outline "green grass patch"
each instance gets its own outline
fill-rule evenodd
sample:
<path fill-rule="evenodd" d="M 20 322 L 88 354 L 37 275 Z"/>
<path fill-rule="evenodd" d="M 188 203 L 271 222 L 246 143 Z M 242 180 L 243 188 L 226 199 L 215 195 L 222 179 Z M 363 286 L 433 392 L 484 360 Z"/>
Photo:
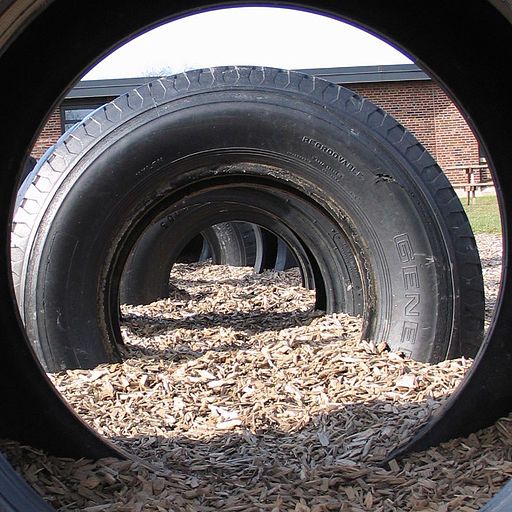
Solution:
<path fill-rule="evenodd" d="M 484 195 L 475 198 L 473 204 L 467 205 L 467 197 L 461 197 L 461 201 L 468 217 L 474 233 L 477 234 L 488 233 L 501 234 L 501 224 L 500 217 L 496 195 Z"/>

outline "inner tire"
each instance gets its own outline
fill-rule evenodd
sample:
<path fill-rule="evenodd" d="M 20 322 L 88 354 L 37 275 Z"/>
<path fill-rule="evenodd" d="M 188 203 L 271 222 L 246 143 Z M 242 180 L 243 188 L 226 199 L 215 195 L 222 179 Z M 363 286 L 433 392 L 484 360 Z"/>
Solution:
<path fill-rule="evenodd" d="M 255 245 L 255 238 L 254 231 L 251 225 L 245 223 L 235 222 L 226 222 L 213 225 L 201 232 L 209 248 L 209 256 L 213 264 L 227 265 L 241 267 L 254 265 Z M 140 246 L 141 239 L 138 243 Z"/>
<path fill-rule="evenodd" d="M 345 236 L 335 224 L 301 198 L 285 190 L 280 190 L 260 184 L 257 190 L 249 184 L 220 183 L 215 179 L 215 185 L 186 195 L 167 210 L 142 234 L 129 257 L 122 275 L 120 291 L 121 304 L 127 296 L 125 289 L 128 283 L 131 289 L 149 289 L 160 293 L 162 298 L 168 296 L 169 270 L 180 257 L 183 247 L 187 247 L 191 234 L 190 225 L 205 233 L 212 222 L 214 226 L 250 225 L 257 221 L 260 232 L 272 234 L 271 240 L 280 241 L 301 272 L 303 283 L 310 289 L 317 287 L 317 307 L 331 312 L 342 311 L 354 315 L 363 315 L 363 293 L 361 279 L 357 264 L 348 247 L 348 243 L 344 241 L 344 250 L 333 250 L 332 233 L 338 231 L 339 241 Z M 151 258 L 151 265 L 142 265 L 149 255 L 156 256 Z M 134 267 L 138 269 L 137 280 L 133 279 Z M 259 172 L 263 176 L 267 169 L 261 168 Z M 274 254 L 274 264 L 278 263 Z M 240 223 L 241 218 L 247 222 Z"/>
<path fill-rule="evenodd" d="M 186 244 L 179 255 L 176 254 L 176 241 L 168 234 L 163 237 L 165 223 L 160 222 L 153 225 L 142 234 L 129 256 L 122 275 L 119 295 L 121 304 L 137 305 L 148 304 L 169 297 L 169 275 L 174 263 L 179 262 L 190 263 L 210 260 L 212 264 L 226 265 L 240 267 L 255 266 L 257 247 L 257 239 L 256 235 L 259 227 L 251 224 L 239 222 L 225 222 L 208 226 Z M 196 231 L 187 226 L 188 237 Z M 165 239 L 167 246 L 163 243 Z"/>
<path fill-rule="evenodd" d="M 239 183 L 252 179 L 254 183 L 294 192 L 336 224 L 331 250 L 351 248 L 363 286 L 366 338 L 386 342 L 394 349 L 419 360 L 434 362 L 459 355 L 474 356 L 481 344 L 483 328 L 483 285 L 476 243 L 459 199 L 436 163 L 416 139 L 383 110 L 345 88 L 300 73 L 256 67 L 227 67 L 189 72 L 148 84 L 95 111 L 62 140 L 47 158 L 17 210 L 13 225 L 13 279 L 29 337 L 48 368 L 87 367 L 118 358 L 118 287 L 122 268 L 139 234 L 173 202 L 218 180 Z M 44 178 L 46 187 L 37 187 Z"/>

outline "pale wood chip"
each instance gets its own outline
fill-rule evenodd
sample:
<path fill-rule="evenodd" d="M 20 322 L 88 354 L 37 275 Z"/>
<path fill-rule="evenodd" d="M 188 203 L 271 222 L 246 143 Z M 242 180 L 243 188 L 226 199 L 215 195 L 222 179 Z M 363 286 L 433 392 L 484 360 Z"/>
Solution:
<path fill-rule="evenodd" d="M 17 469 L 58 511 L 83 510 L 88 512 L 117 511 L 249 512 L 398 511 L 429 511 L 478 510 L 512 475 L 512 418 L 503 418 L 492 427 L 389 464 L 388 471 L 379 465 L 393 449 L 409 439 L 460 383 L 473 361 L 462 358 L 433 365 L 413 361 L 391 351 L 385 340 L 361 340 L 361 319 L 341 314 L 326 315 L 314 309 L 314 292 L 303 289 L 297 269 L 256 275 L 249 269 L 205 264 L 179 265 L 172 270 L 172 297 L 146 306 L 122 307 L 122 332 L 126 344 L 124 362 L 85 370 L 75 370 L 49 375 L 61 393 L 86 422 L 113 442 L 144 460 L 146 464 L 110 459 L 91 461 L 52 457 L 39 450 L 5 440 L 0 447 Z M 499 237 L 477 236 L 485 269 L 487 297 L 495 301 L 500 269 Z"/>

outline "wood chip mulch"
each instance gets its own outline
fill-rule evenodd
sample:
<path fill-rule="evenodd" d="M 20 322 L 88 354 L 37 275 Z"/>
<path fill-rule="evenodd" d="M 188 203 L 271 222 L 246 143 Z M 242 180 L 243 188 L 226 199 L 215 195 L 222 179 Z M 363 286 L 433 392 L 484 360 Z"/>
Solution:
<path fill-rule="evenodd" d="M 235 511 L 304 512 L 343 511 L 477 511 L 512 475 L 512 417 L 504 418 L 485 430 L 408 457 L 385 468 L 379 464 L 391 450 L 407 440 L 447 398 L 471 366 L 471 361 L 462 358 L 433 365 L 416 362 L 389 351 L 385 343 L 370 343 L 360 340 L 361 319 L 340 314 L 326 315 L 314 310 L 314 294 L 302 288 L 296 270 L 254 276 L 249 269 L 197 264 L 181 265 L 172 270 L 173 297 L 147 306 L 122 307 L 123 333 L 126 345 L 124 363 L 50 375 L 58 390 L 87 423 L 141 460 L 75 460 L 53 457 L 33 448 L 3 440 L 0 447 L 14 466 L 47 501 L 60 511 Z M 477 238 L 485 270 L 486 288 L 489 304 L 496 300 L 501 265 L 499 237 L 484 235 Z"/>

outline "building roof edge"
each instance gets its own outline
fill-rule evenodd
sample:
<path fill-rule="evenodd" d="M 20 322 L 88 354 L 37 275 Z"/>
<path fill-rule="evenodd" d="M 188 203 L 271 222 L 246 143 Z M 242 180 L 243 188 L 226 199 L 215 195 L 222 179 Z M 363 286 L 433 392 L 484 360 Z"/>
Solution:
<path fill-rule="evenodd" d="M 312 75 L 338 84 L 361 83 L 372 83 L 398 81 L 430 80 L 429 76 L 414 64 L 396 64 L 394 65 L 362 66 L 323 68 L 300 69 L 296 71 Z M 133 77 L 131 78 L 124 78 L 93 80 L 82 80 L 66 95 L 66 99 L 79 99 L 103 97 L 116 97 L 126 92 L 159 77 Z"/>

